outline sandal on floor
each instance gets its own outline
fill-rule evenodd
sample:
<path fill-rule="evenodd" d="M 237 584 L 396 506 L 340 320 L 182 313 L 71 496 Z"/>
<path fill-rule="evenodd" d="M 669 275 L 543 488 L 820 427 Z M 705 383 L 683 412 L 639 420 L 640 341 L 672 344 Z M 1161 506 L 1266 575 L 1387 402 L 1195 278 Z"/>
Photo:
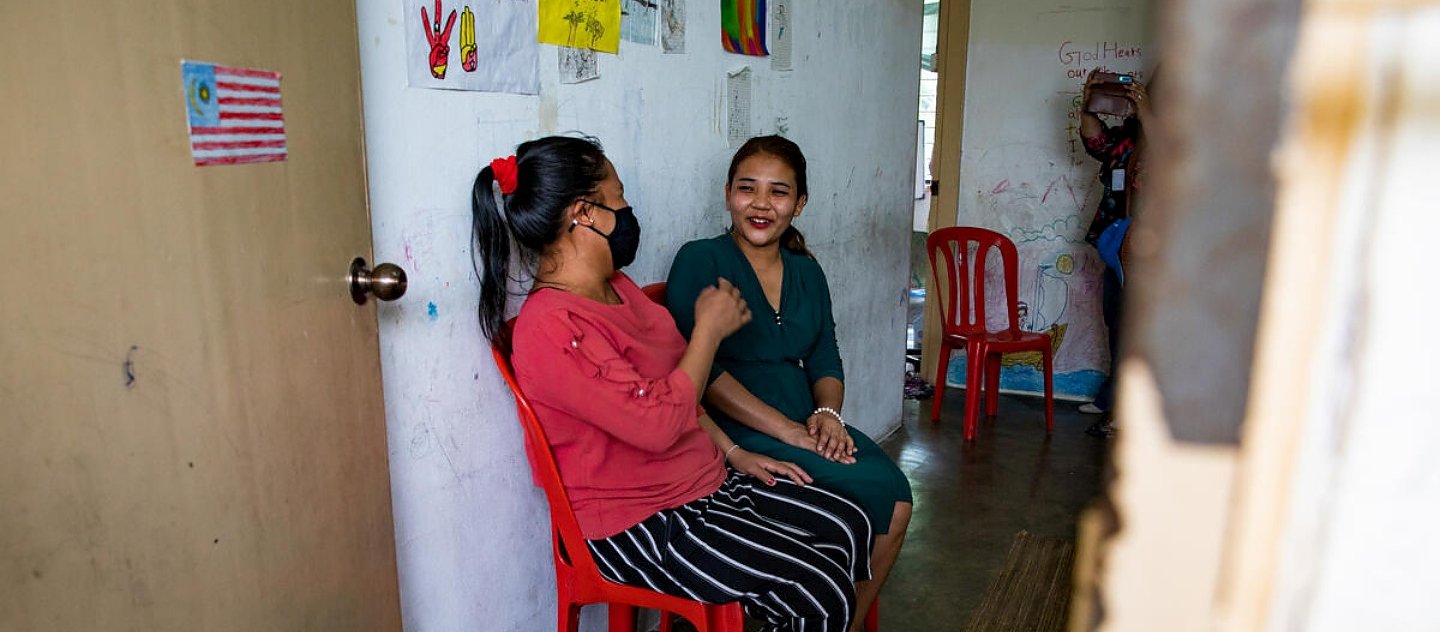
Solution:
<path fill-rule="evenodd" d="M 1085 433 L 1093 437 L 1102 438 L 1107 438 L 1114 435 L 1115 430 L 1110 419 L 1103 419 L 1092 424 L 1086 428 Z"/>
<path fill-rule="evenodd" d="M 911 373 L 906 376 L 903 389 L 904 397 L 908 399 L 923 399 L 931 397 L 934 393 L 934 388 L 921 378 Z"/>

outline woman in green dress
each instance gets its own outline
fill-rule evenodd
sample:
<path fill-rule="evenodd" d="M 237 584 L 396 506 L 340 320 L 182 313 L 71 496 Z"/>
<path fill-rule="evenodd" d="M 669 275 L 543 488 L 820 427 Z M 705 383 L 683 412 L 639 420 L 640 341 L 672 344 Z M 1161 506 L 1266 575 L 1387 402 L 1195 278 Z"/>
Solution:
<path fill-rule="evenodd" d="M 872 552 L 872 580 L 857 585 L 857 602 L 868 609 L 898 555 L 911 514 L 912 498 L 909 482 L 892 460 L 866 435 L 843 423 L 844 374 L 835 336 L 830 294 L 825 275 L 791 222 L 803 212 L 808 198 L 805 159 L 797 144 L 777 135 L 748 140 L 731 161 L 724 195 L 733 226 L 724 235 L 685 244 L 677 254 L 667 284 L 667 305 L 687 338 L 694 323 L 694 304 L 701 291 L 724 277 L 738 289 L 755 315 L 751 322 L 722 342 L 717 352 L 704 399 L 708 411 L 733 440 L 747 450 L 798 464 L 819 484 L 851 498 L 863 507 L 877 536 Z M 855 621 L 864 621 L 863 609 Z"/>

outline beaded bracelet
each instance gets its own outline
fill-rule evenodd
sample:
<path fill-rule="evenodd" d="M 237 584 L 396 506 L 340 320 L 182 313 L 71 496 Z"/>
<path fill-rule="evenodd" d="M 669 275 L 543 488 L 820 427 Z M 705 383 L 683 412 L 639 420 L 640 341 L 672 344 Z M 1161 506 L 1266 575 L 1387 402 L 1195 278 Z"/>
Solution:
<path fill-rule="evenodd" d="M 729 456 L 735 449 L 741 447 L 736 443 L 726 450 L 724 454 L 723 459 L 728 461 Z"/>
<path fill-rule="evenodd" d="M 828 407 L 818 407 L 812 413 L 812 415 L 821 413 L 825 413 L 833 417 L 841 423 L 842 427 L 846 425 L 845 421 L 841 416 L 839 412 L 832 408 Z"/>

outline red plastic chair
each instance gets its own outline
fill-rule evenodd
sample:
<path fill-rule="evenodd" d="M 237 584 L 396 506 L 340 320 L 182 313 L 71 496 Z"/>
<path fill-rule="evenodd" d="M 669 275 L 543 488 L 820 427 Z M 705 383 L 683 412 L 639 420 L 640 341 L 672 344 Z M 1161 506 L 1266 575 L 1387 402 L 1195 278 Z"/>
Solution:
<path fill-rule="evenodd" d="M 658 282 L 641 287 L 642 292 L 654 302 L 663 306 L 666 302 L 665 294 L 667 286 L 666 282 Z M 865 632 L 879 632 L 878 620 L 879 616 L 879 600 L 878 595 L 868 611 L 864 625 Z M 669 614 L 662 614 L 660 632 L 669 632 Z"/>
<path fill-rule="evenodd" d="M 586 545 L 561 480 L 549 443 L 532 407 L 516 383 L 508 356 L 497 347 L 491 347 L 494 360 L 515 399 L 519 418 L 524 429 L 526 450 L 537 484 L 544 489 L 551 516 L 552 545 L 556 576 L 559 632 L 578 632 L 580 608 L 588 604 L 609 603 L 609 632 L 632 632 L 635 627 L 635 607 L 643 607 L 681 615 L 693 624 L 698 632 L 743 632 L 743 613 L 739 603 L 708 604 L 609 581 L 602 576 Z M 663 629 L 669 629 L 667 614 Z"/>
<path fill-rule="evenodd" d="M 934 231 L 927 239 L 928 255 L 937 288 L 943 283 L 944 293 L 932 296 L 939 303 L 943 329 L 932 411 L 932 421 L 939 420 L 951 350 L 963 347 L 966 351 L 966 405 L 963 430 L 965 441 L 973 440 L 978 424 L 982 376 L 983 371 L 987 416 L 997 413 L 1001 354 L 1025 351 L 1040 351 L 1043 366 L 1047 433 L 1053 431 L 1053 372 L 1052 339 L 1047 333 L 1027 332 L 1019 328 L 1018 303 L 1018 254 L 1013 242 L 999 233 L 975 227 L 951 227 Z M 1008 326 L 992 333 L 986 327 L 986 263 L 991 251 L 999 252 L 1002 263 Z"/>
<path fill-rule="evenodd" d="M 666 290 L 667 286 L 666 282 L 658 282 L 641 287 L 643 293 L 654 302 L 662 306 L 666 305 Z"/>

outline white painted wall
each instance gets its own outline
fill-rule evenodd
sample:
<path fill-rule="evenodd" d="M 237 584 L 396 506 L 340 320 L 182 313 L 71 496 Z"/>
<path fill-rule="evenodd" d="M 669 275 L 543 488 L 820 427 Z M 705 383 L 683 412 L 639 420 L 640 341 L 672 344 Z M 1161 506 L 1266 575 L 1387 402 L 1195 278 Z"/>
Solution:
<path fill-rule="evenodd" d="M 478 291 L 470 257 L 469 190 L 477 170 L 524 139 L 577 129 L 602 139 L 645 229 L 641 253 L 629 272 L 642 283 L 663 279 L 676 249 L 690 239 L 718 234 L 727 223 L 721 192 L 731 150 L 722 138 L 720 101 L 725 71 L 746 64 L 754 68 L 754 128 L 757 133 L 782 130 L 802 146 L 810 159 L 811 203 L 800 227 L 830 276 L 842 351 L 847 361 L 847 420 L 878 438 L 900 424 L 904 304 L 913 180 L 921 3 L 902 0 L 837 0 L 793 5 L 795 71 L 772 72 L 766 59 L 726 55 L 720 48 L 718 2 L 689 1 L 688 55 L 662 55 L 658 49 L 622 42 L 620 56 L 600 55 L 600 80 L 579 85 L 559 85 L 556 48 L 541 47 L 541 94 L 525 96 L 410 89 L 406 83 L 402 4 L 395 0 L 358 0 L 371 206 L 376 260 L 398 262 L 410 273 L 410 290 L 401 301 L 380 307 L 381 336 L 402 601 L 407 630 L 542 630 L 554 625 L 554 592 L 543 498 L 532 486 L 511 399 L 493 368 L 474 315 Z"/>
<path fill-rule="evenodd" d="M 1020 251 L 1019 297 L 1039 321 L 1027 328 L 1041 331 L 1053 324 L 1066 324 L 1065 336 L 1055 358 L 1056 395 L 1090 399 L 1108 367 L 1105 332 L 1100 312 L 1102 262 L 1083 238 L 1099 198 L 1098 163 L 1086 155 L 1078 137 L 1078 100 L 1085 76 L 1096 66 L 1116 72 L 1148 71 L 1155 62 L 1148 56 L 1150 0 L 1094 0 L 1080 4 L 1061 0 L 974 0 L 972 9 L 957 225 L 987 228 L 1010 236 Z M 1001 388 L 1036 392 L 1042 388 L 1037 369 L 1005 369 Z M 964 385 L 963 354 L 956 354 L 949 372 L 951 383 Z"/>

